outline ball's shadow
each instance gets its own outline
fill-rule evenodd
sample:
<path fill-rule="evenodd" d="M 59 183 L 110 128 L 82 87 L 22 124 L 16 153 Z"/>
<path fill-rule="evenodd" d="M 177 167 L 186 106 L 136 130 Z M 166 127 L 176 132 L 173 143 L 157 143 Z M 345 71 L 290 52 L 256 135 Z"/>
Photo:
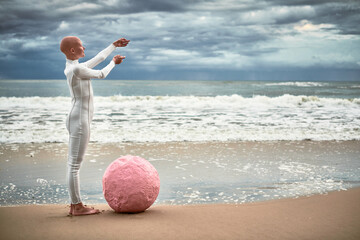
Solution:
<path fill-rule="evenodd" d="M 136 213 L 118 213 L 112 210 L 107 211 L 104 215 L 103 213 L 103 218 L 112 221 L 121 222 L 125 221 L 126 222 L 130 221 L 143 222 L 152 223 L 160 221 L 167 218 L 166 216 L 166 212 L 160 210 L 154 209 L 149 209 L 145 211 Z"/>
<path fill-rule="evenodd" d="M 132 216 L 140 215 L 143 216 L 148 215 L 152 215 L 160 213 L 160 211 L 158 211 L 155 209 L 147 209 L 147 210 L 140 212 L 116 212 L 113 210 L 109 210 L 107 211 L 112 213 L 111 214 L 115 215 Z"/>

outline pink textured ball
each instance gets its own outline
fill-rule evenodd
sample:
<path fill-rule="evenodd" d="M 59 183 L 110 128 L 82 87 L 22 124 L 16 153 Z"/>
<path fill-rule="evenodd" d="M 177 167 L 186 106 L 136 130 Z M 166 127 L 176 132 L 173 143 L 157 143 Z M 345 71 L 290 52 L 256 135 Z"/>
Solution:
<path fill-rule="evenodd" d="M 148 208 L 154 203 L 159 193 L 160 187 L 160 179 L 157 171 L 150 162 L 140 157 L 127 155 L 119 158 L 114 161 L 107 167 L 102 180 L 104 196 L 110 207 L 117 212 L 132 212 L 132 213 L 145 211 Z"/>

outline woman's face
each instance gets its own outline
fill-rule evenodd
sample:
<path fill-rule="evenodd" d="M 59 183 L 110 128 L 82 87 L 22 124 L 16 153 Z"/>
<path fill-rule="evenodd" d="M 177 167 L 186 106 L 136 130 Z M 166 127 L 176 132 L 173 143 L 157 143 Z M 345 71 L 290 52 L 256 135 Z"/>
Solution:
<path fill-rule="evenodd" d="M 85 47 L 82 44 L 81 40 L 80 39 L 76 39 L 74 42 L 74 46 L 73 44 L 71 51 L 74 56 L 74 58 L 78 59 L 83 57 L 85 56 L 85 52 L 84 54 Z"/>

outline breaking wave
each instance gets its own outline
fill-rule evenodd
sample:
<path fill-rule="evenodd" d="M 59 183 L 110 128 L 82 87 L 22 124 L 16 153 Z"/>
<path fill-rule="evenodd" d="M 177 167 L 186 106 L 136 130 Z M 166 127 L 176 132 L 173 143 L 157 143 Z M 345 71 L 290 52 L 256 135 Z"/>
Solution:
<path fill-rule="evenodd" d="M 247 140 L 254 141 L 277 140 L 360 140 L 360 99 L 322 98 L 315 96 L 296 96 L 287 94 L 277 97 L 257 96 L 246 98 L 239 95 L 206 97 L 196 96 L 122 96 L 94 97 L 95 111 L 91 129 L 91 141 L 98 142 L 157 142 L 180 141 L 238 141 Z M 70 108 L 71 99 L 67 97 L 0 97 L 0 142 L 4 143 L 13 142 L 67 142 L 68 135 L 65 125 L 66 116 Z"/>

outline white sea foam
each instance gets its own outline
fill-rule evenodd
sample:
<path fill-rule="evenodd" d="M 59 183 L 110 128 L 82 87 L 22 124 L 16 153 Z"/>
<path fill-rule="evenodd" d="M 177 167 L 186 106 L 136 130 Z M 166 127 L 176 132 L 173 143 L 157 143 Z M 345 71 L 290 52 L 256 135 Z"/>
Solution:
<path fill-rule="evenodd" d="M 321 82 L 280 82 L 276 83 L 268 83 L 264 85 L 271 86 L 290 86 L 307 87 L 316 87 L 327 86 L 327 83 Z"/>
<path fill-rule="evenodd" d="M 195 141 L 266 140 L 301 140 L 305 139 L 322 140 L 341 140 L 360 139 L 360 99 L 321 98 L 314 96 L 301 96 L 285 95 L 277 97 L 257 96 L 250 98 L 245 98 L 239 95 L 206 97 L 192 96 L 123 96 L 95 97 L 95 112 L 91 130 L 91 141 L 100 142 L 140 142 Z M 71 100 L 67 97 L 27 97 L 23 98 L 9 97 L 0 97 L 0 142 L 67 142 L 68 135 L 65 125 L 66 116 L 71 106 Z"/>

